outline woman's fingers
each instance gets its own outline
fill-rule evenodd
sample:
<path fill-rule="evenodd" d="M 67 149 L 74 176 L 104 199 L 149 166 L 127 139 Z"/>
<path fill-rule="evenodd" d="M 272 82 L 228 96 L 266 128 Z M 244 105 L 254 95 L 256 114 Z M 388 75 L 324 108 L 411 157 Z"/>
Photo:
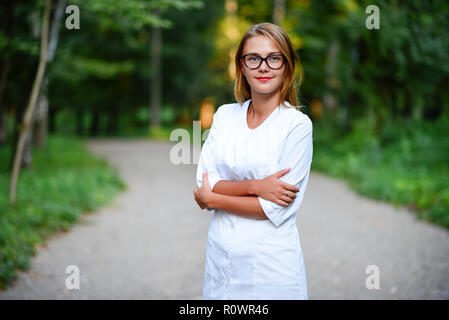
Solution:
<path fill-rule="evenodd" d="M 197 198 L 195 196 L 195 200 L 201 209 L 206 209 L 207 207 L 206 205 Z"/>
<path fill-rule="evenodd" d="M 281 184 L 282 187 L 287 190 L 293 192 L 299 192 L 299 188 L 298 188 L 295 186 L 282 181 Z"/>
<path fill-rule="evenodd" d="M 281 199 L 276 199 L 276 201 L 275 202 L 280 205 L 286 207 L 290 205 L 290 204 L 289 200 L 288 202 L 284 201 Z M 287 198 L 286 196 L 285 198 Z"/>
<path fill-rule="evenodd" d="M 194 198 L 198 205 L 201 209 L 207 209 L 207 205 L 204 204 L 201 199 L 199 191 L 201 190 L 199 188 L 195 188 L 193 191 Z M 206 178 L 207 179 L 207 175 Z M 206 181 L 207 184 L 207 180 Z"/>
<path fill-rule="evenodd" d="M 286 168 L 288 169 L 283 169 L 279 171 L 272 175 L 275 177 L 279 179 L 279 178 L 283 176 L 290 171 L 290 168 Z"/>
<path fill-rule="evenodd" d="M 280 199 L 287 202 L 293 202 L 296 197 L 296 193 L 290 191 L 284 190 L 283 189 L 280 193 L 280 194 L 277 195 L 278 199 Z"/>
<path fill-rule="evenodd" d="M 296 193 L 294 192 L 287 191 L 287 196 L 291 198 L 291 199 L 295 199 L 296 197 Z"/>
<path fill-rule="evenodd" d="M 194 197 L 194 198 L 197 203 L 201 209 L 204 209 L 204 205 L 201 200 L 198 196 L 198 188 L 197 188 L 193 191 Z"/>
<path fill-rule="evenodd" d="M 281 200 L 285 202 L 289 203 L 293 202 L 293 199 L 287 196 L 284 195 L 280 197 L 280 201 Z"/>

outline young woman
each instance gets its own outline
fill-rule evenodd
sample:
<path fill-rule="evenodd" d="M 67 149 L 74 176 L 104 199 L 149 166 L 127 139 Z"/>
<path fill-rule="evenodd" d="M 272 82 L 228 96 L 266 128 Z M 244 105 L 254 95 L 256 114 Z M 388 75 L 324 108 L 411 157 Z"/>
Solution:
<path fill-rule="evenodd" d="M 309 176 L 313 150 L 312 137 L 312 123 L 309 117 L 296 109 L 297 102 L 295 68 L 299 68 L 299 84 L 302 79 L 302 68 L 288 37 L 279 26 L 269 23 L 260 23 L 249 28 L 241 40 L 235 57 L 236 79 L 234 91 L 237 103 L 221 105 L 215 114 L 209 135 L 203 146 L 197 172 L 198 188 L 194 190 L 194 197 L 199 206 L 212 212 L 208 235 L 203 299 L 308 299 L 305 267 L 296 222 L 296 213 L 303 199 Z"/>

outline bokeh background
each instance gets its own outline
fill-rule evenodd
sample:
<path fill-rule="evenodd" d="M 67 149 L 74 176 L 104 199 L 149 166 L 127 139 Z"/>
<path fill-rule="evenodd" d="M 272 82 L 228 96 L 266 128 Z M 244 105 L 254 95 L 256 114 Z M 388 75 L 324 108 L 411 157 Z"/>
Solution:
<path fill-rule="evenodd" d="M 360 195 L 405 208 L 418 218 L 446 231 L 449 223 L 449 2 L 436 0 L 391 1 L 321 0 L 94 0 L 53 0 L 48 16 L 48 47 L 45 60 L 45 71 L 38 86 L 32 117 L 19 160 L 16 154 L 21 134 L 25 135 L 24 117 L 33 92 L 42 55 L 41 50 L 46 1 L 9 0 L 0 2 L 0 288 L 6 289 L 20 270 L 28 270 L 36 247 L 45 244 L 48 237 L 59 230 L 70 230 L 84 212 L 94 211 L 110 202 L 128 187 L 115 168 L 86 149 L 85 142 L 94 139 L 169 141 L 170 133 L 176 128 L 184 128 L 192 133 L 192 121 L 201 119 L 203 130 L 210 126 L 213 113 L 222 104 L 234 102 L 233 89 L 235 72 L 233 58 L 241 37 L 249 26 L 262 22 L 272 22 L 280 25 L 289 35 L 306 74 L 298 93 L 304 112 L 312 119 L 314 126 L 314 156 L 311 170 L 343 180 Z M 365 8 L 373 4 L 380 8 L 380 29 L 367 29 Z M 71 13 L 64 12 L 68 5 L 78 5 L 80 12 L 80 29 L 68 29 L 65 22 Z M 20 163 L 16 199 L 12 201 L 10 188 L 15 157 Z"/>

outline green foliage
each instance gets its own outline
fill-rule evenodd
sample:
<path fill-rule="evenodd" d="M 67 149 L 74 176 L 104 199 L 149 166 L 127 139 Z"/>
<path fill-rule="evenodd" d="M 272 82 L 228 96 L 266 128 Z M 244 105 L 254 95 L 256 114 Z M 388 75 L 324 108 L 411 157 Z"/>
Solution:
<path fill-rule="evenodd" d="M 170 139 L 170 135 L 173 129 L 174 128 L 162 127 L 150 127 L 150 129 L 148 133 L 148 137 L 152 139 L 157 140 L 167 141 Z"/>
<path fill-rule="evenodd" d="M 175 22 L 172 28 L 163 31 L 164 41 L 162 59 L 163 82 L 162 87 L 165 105 L 175 111 L 172 124 L 186 115 L 192 120 L 196 120 L 193 114 L 205 97 L 218 97 L 217 92 L 224 89 L 222 87 L 215 85 L 216 77 L 215 69 L 209 64 L 217 49 L 215 43 L 217 36 L 218 24 L 223 13 L 224 0 L 208 0 L 201 10 L 191 10 L 188 15 L 181 11 L 174 10 L 167 12 L 166 17 Z"/>
<path fill-rule="evenodd" d="M 135 68 L 135 63 L 132 61 L 119 61 L 117 62 L 101 60 L 102 59 L 92 59 L 81 57 L 73 56 L 68 57 L 61 57 L 62 60 L 65 60 L 66 65 L 69 69 L 78 71 L 80 75 L 81 75 L 85 78 L 93 76 L 99 79 L 112 79 L 123 74 L 128 74 L 132 72 Z M 74 75 L 65 72 L 60 74 L 63 78 L 66 75 L 72 77 Z"/>
<path fill-rule="evenodd" d="M 281 25 L 291 38 L 305 71 L 300 100 L 308 113 L 312 99 L 323 102 L 323 119 L 311 114 L 318 129 L 316 138 L 318 149 L 314 167 L 351 180 L 358 190 L 384 200 L 414 206 L 427 217 L 444 225 L 447 209 L 447 139 L 444 119 L 449 116 L 449 3 L 440 0 L 392 1 L 380 0 L 375 3 L 368 0 L 285 1 L 286 15 Z M 247 27 L 252 24 L 272 20 L 273 0 L 240 0 L 235 15 L 225 13 L 225 0 L 190 1 L 172 0 L 76 0 L 70 3 L 79 5 L 81 14 L 81 30 L 68 30 L 62 27 L 55 59 L 47 68 L 50 121 L 59 134 L 145 136 L 166 140 L 171 130 L 179 126 L 191 127 L 191 120 L 198 119 L 198 107 L 204 98 L 213 98 L 217 105 L 233 101 L 233 83 L 229 76 L 230 55 Z M 26 105 L 37 62 L 39 38 L 30 31 L 42 12 L 43 1 L 33 2 L 18 2 L 12 15 L 14 19 L 14 37 L 7 39 L 7 28 L 0 30 L 0 71 L 4 61 L 11 62 L 11 70 L 7 79 L 1 107 L 5 106 L 19 114 L 20 106 Z M 152 27 L 162 27 L 162 89 L 161 128 L 148 128 L 151 77 L 153 70 L 150 55 Z M 380 10 L 380 30 L 368 30 L 365 26 L 365 7 L 376 3 Z M 332 109 L 327 105 L 325 97 L 334 97 L 337 105 Z M 9 8 L 9 1 L 0 4 L 0 10 Z M 10 17 L 4 11 L 0 17 Z"/>
<path fill-rule="evenodd" d="M 194 8 L 199 9 L 203 7 L 204 3 L 198 0 L 158 0 L 154 1 L 146 0 L 96 0 L 92 1 L 76 0 L 72 2 L 80 7 L 100 16 L 100 21 L 103 28 L 115 30 L 132 29 L 138 30 L 146 26 L 152 26 L 164 28 L 169 28 L 173 26 L 173 22 L 158 15 L 154 12 L 158 10 L 163 13 L 170 9 L 174 9 L 183 11 Z"/>
<path fill-rule="evenodd" d="M 434 122 L 425 122 L 414 120 L 390 121 L 382 128 L 380 135 L 376 134 L 374 122 L 365 119 L 358 121 L 351 132 L 347 134 L 341 134 L 337 126 L 326 120 L 315 125 L 314 134 L 314 158 L 312 164 L 312 169 L 322 171 L 337 177 L 347 179 L 352 187 L 364 195 L 399 205 L 404 205 L 417 210 L 419 217 L 436 223 L 449 229 L 449 133 L 447 129 L 449 125 L 449 120 L 444 116 Z"/>
<path fill-rule="evenodd" d="M 125 186 L 118 176 L 115 170 L 109 168 L 104 160 L 94 158 L 78 139 L 58 136 L 50 136 L 47 147 L 43 150 L 36 150 L 33 154 L 34 160 L 32 169 L 23 169 L 19 178 L 17 202 L 13 207 L 9 205 L 8 191 L 10 172 L 8 165 L 10 154 L 10 146 L 0 148 L 0 288 L 4 287 L 11 281 L 16 278 L 16 269 L 25 270 L 29 268 L 30 256 L 34 254 L 36 245 L 44 245 L 46 238 L 57 231 L 67 231 L 77 221 L 83 212 L 90 212 L 110 201 L 119 191 L 124 190 Z"/>
<path fill-rule="evenodd" d="M 325 92 L 332 93 L 338 99 L 339 113 L 349 127 L 352 123 L 352 119 L 373 115 L 380 125 L 390 117 L 398 118 L 435 119 L 449 110 L 449 90 L 445 90 L 449 81 L 449 2 L 435 0 L 399 1 L 390 1 L 382 0 L 375 3 L 380 9 L 380 30 L 365 28 L 365 19 L 369 16 L 365 12 L 365 8 L 373 3 L 369 1 L 349 1 L 322 0 L 310 2 L 308 6 L 297 5 L 288 12 L 288 16 L 300 22 L 295 25 L 295 31 L 303 38 L 303 47 L 298 51 L 305 70 L 306 78 L 303 88 L 303 96 L 322 98 Z M 331 60 L 333 45 L 336 45 L 335 57 L 336 61 L 333 68 Z"/>
<path fill-rule="evenodd" d="M 11 39 L 6 36 L 3 31 L 0 30 L 0 53 L 1 51 L 0 57 L 6 58 L 10 58 L 11 52 L 12 51 L 16 52 L 20 52 L 33 55 L 37 55 L 40 51 L 36 42 L 27 41 L 19 38 L 15 38 Z"/>
<path fill-rule="evenodd" d="M 221 14 L 224 0 L 204 1 L 118 1 L 78 1 L 82 18 L 80 30 L 73 31 L 62 28 L 57 52 L 54 60 L 48 67 L 50 108 L 58 118 L 63 118 L 68 121 L 61 126 L 55 126 L 57 132 L 74 133 L 81 135 L 147 135 L 151 114 L 146 111 L 150 108 L 150 90 L 153 67 L 150 58 L 152 27 L 157 26 L 163 27 L 162 36 L 161 68 L 162 72 L 162 93 L 161 124 L 165 126 L 173 126 L 183 118 L 184 122 L 189 121 L 204 98 L 216 92 L 207 63 L 214 50 L 214 30 L 215 18 Z M 155 15 L 155 9 L 160 9 L 160 18 Z M 99 118 L 97 128 L 94 127 L 95 118 Z M 165 21 L 160 24 L 156 20 Z M 145 116 L 146 122 L 141 121 Z"/>

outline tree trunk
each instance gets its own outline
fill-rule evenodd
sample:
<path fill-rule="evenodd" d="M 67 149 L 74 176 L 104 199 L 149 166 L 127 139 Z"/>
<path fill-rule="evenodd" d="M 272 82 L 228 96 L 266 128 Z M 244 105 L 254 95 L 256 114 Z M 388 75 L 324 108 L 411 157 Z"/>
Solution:
<path fill-rule="evenodd" d="M 158 27 L 153 27 L 151 37 L 151 64 L 152 68 L 151 85 L 151 125 L 156 127 L 160 125 L 160 119 L 161 97 L 161 81 L 162 83 L 161 74 L 161 29 Z M 160 15 L 160 11 L 156 10 L 156 15 Z"/>
<path fill-rule="evenodd" d="M 273 20 L 274 24 L 279 25 L 281 24 L 285 16 L 285 10 L 286 12 L 285 5 L 285 0 L 274 0 L 273 16 Z"/>
<path fill-rule="evenodd" d="M 17 184 L 18 177 L 20 172 L 22 155 L 29 131 L 33 114 L 36 104 L 43 77 L 45 72 L 48 42 L 49 24 L 49 19 L 51 8 L 51 0 L 45 0 L 45 8 L 42 22 L 41 41 L 40 59 L 36 76 L 33 86 L 28 106 L 25 113 L 15 156 L 13 169 L 10 186 L 10 203 L 15 204 Z"/>
<path fill-rule="evenodd" d="M 40 92 L 37 107 L 34 116 L 32 135 L 33 137 L 33 144 L 38 148 L 44 147 L 46 143 L 48 130 L 48 112 L 49 108 L 48 93 L 48 80 L 45 75 Z M 47 61 L 47 64 L 50 64 L 54 57 L 57 47 L 59 36 L 59 32 L 65 4 L 66 0 L 58 0 L 55 12 L 51 24 L 51 29 L 49 37 L 48 48 L 46 57 Z"/>
<path fill-rule="evenodd" d="M 15 155 L 17 151 L 20 132 L 22 127 L 22 122 L 25 114 L 25 110 L 29 100 L 24 94 L 17 103 L 17 105 L 13 107 L 13 119 L 14 117 L 11 139 L 12 137 L 11 150 L 11 154 L 9 167 L 12 172 L 13 166 L 14 168 Z M 23 87 L 30 90 L 33 86 L 35 79 L 30 76 L 23 85 Z M 38 67 L 38 62 L 34 65 L 29 69 L 34 69 Z M 22 160 L 21 166 L 24 167 L 26 162 Z"/>
<path fill-rule="evenodd" d="M 53 59 L 58 45 L 59 35 L 60 28 L 65 6 L 66 1 L 64 0 L 58 0 L 58 1 L 51 25 L 51 29 L 48 47 L 47 58 L 47 63 L 50 63 Z"/>
<path fill-rule="evenodd" d="M 33 145 L 39 148 L 43 148 L 46 144 L 48 128 L 48 113 L 49 105 L 47 95 L 47 91 L 48 81 L 46 76 L 43 81 L 36 109 L 34 114 L 32 135 L 33 141 Z"/>
<path fill-rule="evenodd" d="M 25 168 L 30 168 L 32 165 L 32 151 L 33 147 L 32 134 L 32 130 L 27 130 L 27 132 L 23 134 L 25 135 L 24 140 L 24 145 L 23 149 L 21 162 L 19 166 Z"/>
<path fill-rule="evenodd" d="M 323 100 L 324 106 L 327 111 L 335 110 L 337 105 L 337 99 L 333 91 L 338 86 L 336 74 L 337 62 L 338 55 L 340 50 L 340 45 L 338 40 L 334 40 L 329 48 L 325 68 L 325 72 L 327 89 L 325 91 Z"/>

